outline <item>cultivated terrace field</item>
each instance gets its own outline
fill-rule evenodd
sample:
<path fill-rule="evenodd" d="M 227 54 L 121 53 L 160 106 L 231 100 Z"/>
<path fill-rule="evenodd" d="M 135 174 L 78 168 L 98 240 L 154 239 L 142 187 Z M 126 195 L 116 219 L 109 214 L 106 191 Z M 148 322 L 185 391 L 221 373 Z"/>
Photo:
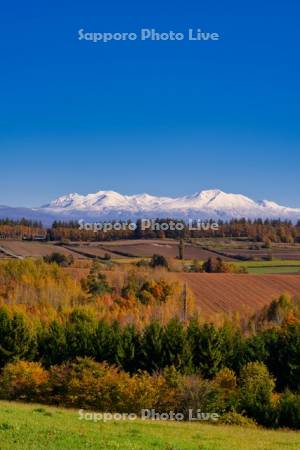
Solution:
<path fill-rule="evenodd" d="M 300 276 L 286 275 L 253 275 L 245 274 L 241 275 L 237 274 L 198 274 L 182 273 L 179 277 L 188 284 L 189 289 L 193 292 L 196 302 L 197 307 L 200 312 L 211 317 L 214 313 L 218 313 L 222 312 L 227 313 L 238 311 L 245 314 L 253 313 L 266 305 L 270 304 L 270 300 L 277 298 L 284 293 L 288 293 L 293 296 L 298 296 L 300 292 Z"/>

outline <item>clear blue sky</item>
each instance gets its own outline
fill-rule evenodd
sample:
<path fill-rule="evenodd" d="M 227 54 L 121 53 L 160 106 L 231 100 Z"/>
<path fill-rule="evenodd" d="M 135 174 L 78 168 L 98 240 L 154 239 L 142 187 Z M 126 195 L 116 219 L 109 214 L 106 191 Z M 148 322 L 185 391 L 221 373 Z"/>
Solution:
<path fill-rule="evenodd" d="M 228 192 L 243 193 L 257 199 L 265 198 L 300 207 L 299 188 L 300 146 L 299 30 L 300 8 L 299 0 L 255 0 L 244 2 L 240 0 L 145 1 L 55 0 L 50 1 L 19 1 L 2 3 L 0 19 L 1 92 L 0 103 L 0 204 L 37 206 L 68 192 L 88 193 L 103 189 L 109 189 L 128 194 L 147 192 L 158 195 L 183 195 L 210 188 L 219 188 Z M 94 44 L 77 40 L 77 30 L 137 32 L 143 27 L 186 32 L 189 27 L 221 33 L 220 42 L 116 42 L 108 44 Z"/>

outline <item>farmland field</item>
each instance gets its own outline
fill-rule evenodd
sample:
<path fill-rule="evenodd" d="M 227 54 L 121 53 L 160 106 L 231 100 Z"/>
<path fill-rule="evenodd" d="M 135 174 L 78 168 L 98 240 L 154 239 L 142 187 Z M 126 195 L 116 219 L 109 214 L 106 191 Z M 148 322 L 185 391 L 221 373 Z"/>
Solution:
<path fill-rule="evenodd" d="M 35 257 L 44 256 L 53 252 L 58 251 L 67 255 L 71 254 L 76 258 L 91 257 L 97 257 L 102 258 L 107 254 L 114 258 L 143 258 L 151 257 L 156 253 L 167 257 L 174 258 L 178 256 L 178 240 L 136 240 L 88 243 L 84 242 L 59 245 L 55 245 L 55 243 L 27 241 L 13 240 L 4 240 L 0 242 L 0 246 L 3 250 L 3 256 L 28 257 Z M 196 245 L 190 244 L 185 244 L 185 259 L 197 259 L 204 260 L 209 258 L 215 256 L 213 252 L 207 251 Z M 5 250 L 8 253 L 5 255 Z M 223 258 L 226 260 L 229 258 Z"/>
<path fill-rule="evenodd" d="M 113 252 L 117 255 L 136 257 L 152 257 L 153 254 L 159 254 L 167 257 L 174 258 L 178 256 L 178 241 L 169 239 L 163 240 L 142 240 L 122 241 L 118 241 L 110 243 L 102 243 L 102 247 L 107 250 Z M 213 253 L 198 246 L 189 243 L 185 245 L 184 255 L 185 259 L 197 259 L 204 260 L 215 255 Z"/>
<path fill-rule="evenodd" d="M 276 244 L 272 249 L 264 249 L 261 245 L 257 245 L 258 249 L 252 250 L 253 243 L 246 241 L 243 242 L 226 240 L 226 244 L 220 243 L 218 239 L 214 241 L 202 240 L 197 240 L 185 243 L 184 256 L 184 260 L 191 260 L 195 259 L 203 261 L 211 257 L 221 256 L 224 261 L 240 262 L 242 258 L 251 262 L 272 260 L 277 261 L 286 261 L 287 265 L 293 266 L 293 262 L 297 261 L 297 264 L 300 268 L 300 248 L 299 244 L 289 245 Z M 178 258 L 178 241 L 169 239 L 159 240 L 147 240 L 139 240 L 107 242 L 97 243 L 104 251 L 113 253 L 115 257 L 151 257 L 155 253 L 171 258 Z M 94 246 L 90 246 L 90 251 L 93 252 Z"/>
<path fill-rule="evenodd" d="M 285 274 L 245 274 L 193 273 L 178 272 L 170 274 L 170 279 L 174 281 L 185 282 L 192 295 L 195 300 L 195 305 L 197 310 L 206 317 L 210 317 L 216 314 L 224 314 L 234 312 L 239 312 L 247 315 L 252 314 L 283 294 L 288 294 L 294 297 L 300 297 L 300 275 Z M 109 281 L 117 279 L 121 282 L 124 278 L 126 272 L 117 269 L 113 271 L 104 271 Z M 88 275 L 89 269 L 66 268 L 65 270 L 78 280 Z"/>
<path fill-rule="evenodd" d="M 0 243 L 0 248 L 9 255 L 13 257 L 31 257 L 35 258 L 45 256 L 50 254 L 54 252 L 59 252 L 65 254 L 66 256 L 71 255 L 75 258 L 79 258 L 79 255 L 61 246 L 59 246 L 46 242 L 23 241 L 3 240 Z"/>
<path fill-rule="evenodd" d="M 208 249 L 216 254 L 225 255 L 230 259 L 235 259 L 237 260 L 242 258 L 250 260 L 265 260 L 271 258 L 277 260 L 300 260 L 300 244 L 293 244 L 275 243 L 269 248 L 264 248 L 263 243 L 254 243 L 246 239 L 240 239 L 220 238 L 208 239 L 204 238 L 202 239 L 194 239 L 193 242 L 200 246 Z"/>
<path fill-rule="evenodd" d="M 221 252 L 223 252 L 229 257 L 237 259 L 241 257 L 243 258 L 256 259 L 260 260 L 269 258 L 291 260 L 300 259 L 300 251 L 299 247 L 292 248 L 286 249 L 288 248 L 282 248 L 274 247 L 268 250 L 264 249 L 257 250 L 243 249 L 231 249 L 225 250 L 217 249 Z"/>
<path fill-rule="evenodd" d="M 237 262 L 238 266 L 247 268 L 248 273 L 262 274 L 273 273 L 280 273 L 284 274 L 299 273 L 300 276 L 300 260 L 283 260 L 277 259 L 279 260 L 265 261 L 255 261 Z"/>
<path fill-rule="evenodd" d="M 292 450 L 299 450 L 300 436 L 299 432 L 281 430 L 277 431 L 207 424 L 203 423 L 152 421 L 144 421 L 140 420 L 132 421 L 118 421 L 102 422 L 80 421 L 78 411 L 31 404 L 26 404 L 0 401 L 0 441 L 1 450 L 10 450 L 20 448 L 25 450 L 54 449 L 81 449 L 85 448 L 94 449 L 146 450 L 155 449 L 169 450 L 173 449 L 188 450 L 279 450 L 285 448 Z"/>
<path fill-rule="evenodd" d="M 249 274 L 213 274 L 177 272 L 172 274 L 173 278 L 186 282 L 195 299 L 197 309 L 207 317 L 216 313 L 226 313 L 236 311 L 247 314 L 259 309 L 284 293 L 300 297 L 300 259 L 275 259 L 271 261 L 233 261 L 239 266 L 247 268 Z M 0 244 L 0 254 L 1 258 L 16 257 L 41 257 L 54 252 L 60 252 L 74 257 L 75 261 L 74 265 L 66 269 L 76 280 L 87 277 L 92 258 L 103 258 L 108 255 L 114 264 L 113 277 L 119 272 L 121 280 L 124 275 L 123 271 L 128 264 L 134 263 L 143 258 L 149 258 L 155 253 L 171 258 L 176 257 L 178 252 L 178 242 L 170 239 L 157 240 L 131 240 L 88 243 L 84 242 L 72 243 L 65 245 L 55 245 L 55 243 L 2 240 Z M 212 247 L 212 252 L 203 249 L 198 242 L 186 245 L 185 250 L 186 264 L 194 258 L 202 261 L 211 256 L 216 256 L 217 240 L 214 247 L 211 242 L 204 242 Z M 227 247 L 248 246 L 248 243 L 227 241 L 222 247 Z M 106 275 L 110 278 L 109 271 Z"/>
<path fill-rule="evenodd" d="M 74 258 L 103 258 L 107 255 L 116 260 L 140 258 L 150 258 L 155 254 L 159 254 L 168 258 L 177 258 L 179 251 L 178 249 L 179 241 L 171 239 L 142 239 L 138 240 L 127 240 L 92 242 L 72 242 L 63 245 L 53 242 L 43 242 L 12 240 L 0 240 L 0 257 L 37 257 L 44 256 L 53 252 L 58 251 L 67 255 L 72 254 Z M 296 244 L 292 245 L 282 245 L 276 244 L 276 247 L 267 250 L 258 245 L 256 250 L 251 249 L 253 245 L 248 241 L 221 240 L 217 239 L 213 240 L 200 239 L 185 243 L 184 254 L 184 260 L 189 261 L 196 259 L 202 261 L 206 260 L 211 257 L 221 256 L 224 261 L 232 261 L 240 264 L 244 262 L 244 265 L 252 269 L 258 267 L 255 263 L 260 261 L 264 262 L 266 267 L 271 260 L 272 265 L 277 266 L 281 265 L 280 261 L 285 261 L 285 266 L 300 266 L 300 245 Z M 245 258 L 246 261 L 240 261 Z"/>
<path fill-rule="evenodd" d="M 300 297 L 300 276 L 294 275 L 272 275 L 232 274 L 178 273 L 180 279 L 187 283 L 188 287 L 194 295 L 198 310 L 205 315 L 211 315 L 215 313 L 226 313 L 236 311 L 247 314 L 255 311 L 270 303 L 274 299 L 278 298 L 281 294 L 286 293 L 291 295 Z"/>
<path fill-rule="evenodd" d="M 110 258 L 115 256 L 115 255 L 107 249 L 102 246 L 103 245 L 97 244 L 99 245 L 94 245 L 82 243 L 79 244 L 81 245 L 72 245 L 64 246 L 64 249 L 65 248 L 72 251 L 78 255 L 89 258 L 105 258 L 108 254 Z M 119 256 L 120 259 L 123 256 Z"/>

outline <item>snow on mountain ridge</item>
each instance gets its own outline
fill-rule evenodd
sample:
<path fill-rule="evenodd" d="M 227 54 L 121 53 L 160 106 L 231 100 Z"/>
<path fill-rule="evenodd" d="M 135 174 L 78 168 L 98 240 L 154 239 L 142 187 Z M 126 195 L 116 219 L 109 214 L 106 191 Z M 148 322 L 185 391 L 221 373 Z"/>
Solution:
<path fill-rule="evenodd" d="M 87 215 L 124 216 L 124 217 L 139 216 L 146 214 L 154 217 L 159 216 L 163 217 L 170 216 L 186 218 L 191 217 L 219 218 L 226 219 L 243 217 L 250 218 L 282 218 L 287 219 L 300 218 L 300 209 L 291 208 L 279 205 L 274 202 L 266 200 L 256 202 L 250 198 L 240 194 L 229 194 L 217 189 L 199 191 L 193 195 L 173 198 L 169 197 L 162 197 L 150 195 L 146 193 L 134 195 L 123 195 L 114 191 L 105 191 L 101 190 L 95 193 L 84 195 L 73 193 L 62 196 L 42 207 L 41 210 L 56 214 L 60 213 L 78 216 L 81 212 Z"/>
<path fill-rule="evenodd" d="M 153 196 L 145 193 L 134 195 L 123 195 L 114 191 L 105 191 L 101 190 L 95 193 L 83 195 L 74 192 L 60 197 L 39 208 L 15 208 L 4 206 L 0 206 L 0 218 L 8 217 L 14 219 L 25 217 L 29 219 L 40 220 L 50 225 L 54 220 L 78 220 L 83 219 L 90 222 L 106 220 L 135 220 L 139 218 L 171 218 L 176 219 L 227 220 L 237 218 L 258 219 L 278 219 L 296 221 L 300 220 L 300 208 L 292 208 L 279 205 L 274 202 L 266 200 L 260 201 L 255 201 L 243 195 L 237 194 L 228 194 L 218 189 L 212 189 L 198 192 L 192 195 L 174 198 Z"/>

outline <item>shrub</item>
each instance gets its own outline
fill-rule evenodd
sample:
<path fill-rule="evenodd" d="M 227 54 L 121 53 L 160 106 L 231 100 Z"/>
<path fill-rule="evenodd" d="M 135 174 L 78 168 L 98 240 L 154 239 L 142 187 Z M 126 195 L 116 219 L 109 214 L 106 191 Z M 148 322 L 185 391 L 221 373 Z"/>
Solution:
<path fill-rule="evenodd" d="M 20 360 L 6 365 L 2 372 L 0 379 L 0 395 L 2 399 L 14 400 L 18 400 L 20 399 L 28 401 L 36 401 L 41 399 L 41 394 L 45 389 L 48 378 L 48 373 L 38 362 L 29 362 Z"/>
<path fill-rule="evenodd" d="M 218 392 L 211 382 L 203 379 L 197 376 L 188 376 L 183 379 L 182 384 L 180 388 L 179 401 L 179 411 L 183 413 L 185 417 L 188 417 L 190 409 L 197 411 L 198 409 L 206 413 L 212 412 L 213 413 L 218 413 L 220 410 L 220 405 L 218 399 Z"/>
<path fill-rule="evenodd" d="M 82 288 L 90 294 L 94 296 L 102 296 L 107 293 L 112 293 L 113 291 L 107 280 L 106 275 L 102 271 L 102 265 L 98 262 L 100 261 L 94 260 L 90 272 L 86 280 L 82 280 Z"/>
<path fill-rule="evenodd" d="M 127 384 L 130 376 L 113 366 L 110 366 L 106 363 L 99 363 L 87 358 L 77 358 L 75 361 L 66 363 L 62 365 L 51 367 L 49 371 L 48 398 L 49 402 L 71 407 L 89 408 L 101 411 L 108 411 L 113 412 L 122 410 L 122 392 L 124 392 L 122 386 Z"/>
<path fill-rule="evenodd" d="M 218 394 L 218 399 L 219 409 L 226 411 L 233 411 L 238 408 L 238 403 L 239 399 L 238 396 L 237 381 L 235 373 L 231 369 L 225 368 L 220 371 L 212 381 L 213 385 L 217 390 Z"/>
<path fill-rule="evenodd" d="M 247 273 L 247 269 L 234 264 L 225 262 L 219 257 L 214 258 L 210 257 L 208 260 L 203 263 L 202 267 L 202 271 L 209 273 Z"/>
<path fill-rule="evenodd" d="M 180 412 L 179 409 L 181 394 L 181 388 L 184 381 L 184 377 L 174 366 L 170 366 L 165 368 L 162 374 L 164 378 L 164 382 L 160 388 L 160 394 L 159 403 L 156 408 L 158 410 L 162 412 L 171 411 L 176 411 Z"/>
<path fill-rule="evenodd" d="M 272 394 L 275 386 L 275 382 L 273 378 L 270 374 L 267 368 L 263 363 L 253 362 L 254 363 L 249 363 L 242 368 L 240 378 L 240 390 L 241 404 L 240 406 L 242 411 L 244 410 L 248 416 L 256 419 L 259 424 L 266 425 L 270 425 L 272 422 L 274 411 L 272 400 Z"/>
<path fill-rule="evenodd" d="M 204 271 L 203 262 L 196 259 L 195 258 L 192 262 L 192 263 L 189 268 L 189 271 L 192 272 L 196 272 L 200 273 Z"/>
<path fill-rule="evenodd" d="M 278 404 L 278 425 L 281 427 L 288 427 L 294 429 L 300 429 L 300 394 L 294 394 L 288 391 L 282 395 Z"/>
<path fill-rule="evenodd" d="M 150 265 L 152 268 L 159 267 L 164 267 L 167 269 L 169 268 L 167 259 L 163 256 L 162 255 L 154 254 L 152 257 L 150 264 Z"/>
<path fill-rule="evenodd" d="M 161 408 L 163 404 L 166 404 L 167 400 L 164 394 L 166 394 L 164 387 L 166 386 L 166 382 L 163 376 L 158 374 L 151 375 L 146 372 L 139 372 L 127 380 L 126 384 L 122 383 L 121 387 L 122 393 L 122 410 L 125 412 L 133 412 L 139 415 L 142 409 L 157 409 Z"/>
<path fill-rule="evenodd" d="M 232 390 L 236 389 L 237 383 L 236 376 L 234 372 L 228 368 L 224 368 L 219 372 L 217 374 L 213 381 L 214 381 L 215 386 L 221 389 Z"/>
<path fill-rule="evenodd" d="M 256 427 L 257 424 L 254 420 L 244 416 L 243 415 L 233 411 L 231 411 L 224 414 L 220 417 L 219 423 L 228 425 L 232 425 L 246 427 Z"/>
<path fill-rule="evenodd" d="M 71 254 L 69 255 L 68 256 L 62 253 L 57 252 L 53 252 L 53 253 L 44 257 L 44 261 L 49 264 L 55 263 L 60 266 L 63 267 L 67 267 L 73 264 L 74 263 L 74 259 L 72 255 Z"/>

